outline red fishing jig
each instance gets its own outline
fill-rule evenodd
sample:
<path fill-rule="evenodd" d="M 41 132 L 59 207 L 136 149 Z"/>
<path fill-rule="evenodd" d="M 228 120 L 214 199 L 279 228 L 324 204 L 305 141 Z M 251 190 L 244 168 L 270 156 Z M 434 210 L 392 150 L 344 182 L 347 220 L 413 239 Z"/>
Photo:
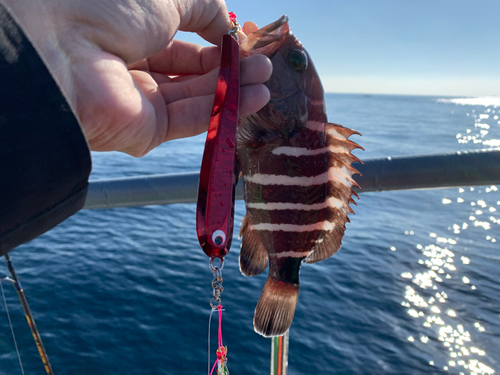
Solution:
<path fill-rule="evenodd" d="M 220 68 L 214 102 L 202 162 L 199 182 L 196 221 L 198 240 L 203 250 L 210 258 L 210 267 L 215 277 L 212 282 L 213 298 L 210 303 L 213 312 L 219 310 L 219 322 L 217 358 L 210 372 L 210 349 L 209 353 L 209 372 L 211 375 L 217 366 L 217 375 L 228 375 L 227 362 L 227 347 L 223 347 L 221 326 L 222 308 L 220 296 L 223 289 L 221 270 L 223 266 L 223 259 L 229 250 L 232 240 L 234 216 L 234 193 L 237 180 L 235 173 L 236 149 L 236 132 L 238 120 L 239 96 L 239 46 L 237 40 L 237 34 L 239 27 L 235 15 L 231 12 L 229 18 L 233 25 L 233 29 L 223 36 L 222 43 Z M 214 265 L 214 259 L 219 259 L 220 265 Z"/>
<path fill-rule="evenodd" d="M 234 213 L 234 191 L 237 180 L 235 174 L 236 142 L 236 130 L 238 119 L 239 95 L 239 48 L 236 34 L 239 28 L 234 15 L 229 14 L 234 27 L 222 40 L 221 61 L 217 87 L 201 167 L 198 192 L 196 223 L 198 239 L 203 250 L 211 259 L 219 258 L 221 262 L 229 250 L 232 240 Z"/>

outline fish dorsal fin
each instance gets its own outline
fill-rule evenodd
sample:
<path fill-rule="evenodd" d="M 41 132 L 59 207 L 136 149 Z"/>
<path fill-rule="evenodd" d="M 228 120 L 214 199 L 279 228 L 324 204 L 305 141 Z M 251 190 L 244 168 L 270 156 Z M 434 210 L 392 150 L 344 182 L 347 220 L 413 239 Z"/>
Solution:
<path fill-rule="evenodd" d="M 250 229 L 248 214 L 242 219 L 242 225 L 239 236 L 242 239 L 239 259 L 240 271 L 245 276 L 254 276 L 262 273 L 267 267 L 268 259 L 267 252 L 256 231 Z"/>
<path fill-rule="evenodd" d="M 314 263 L 326 259 L 334 254 L 340 249 L 345 229 L 345 223 L 349 222 L 348 213 L 355 213 L 348 204 L 352 203 L 356 204 L 352 197 L 355 193 L 352 189 L 353 186 L 358 186 L 352 178 L 353 174 L 361 174 L 350 165 L 355 161 L 362 162 L 351 153 L 354 148 L 363 148 L 347 138 L 353 134 L 361 135 L 355 131 L 333 123 L 319 123 L 311 124 L 310 127 L 318 127 L 313 130 L 325 132 L 325 139 L 326 143 L 332 150 L 328 155 L 330 167 L 335 167 L 335 174 L 339 174 L 337 178 L 329 181 L 328 187 L 327 198 L 333 202 L 329 208 L 336 223 L 334 230 L 323 234 L 317 241 L 311 252 L 303 262 L 310 263 Z"/>

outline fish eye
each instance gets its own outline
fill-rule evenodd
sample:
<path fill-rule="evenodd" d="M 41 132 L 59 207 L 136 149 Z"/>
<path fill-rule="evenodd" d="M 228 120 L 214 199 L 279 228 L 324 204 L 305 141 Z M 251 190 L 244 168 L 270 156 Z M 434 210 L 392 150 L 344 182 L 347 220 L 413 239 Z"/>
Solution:
<path fill-rule="evenodd" d="M 291 67 L 298 72 L 302 72 L 306 70 L 308 65 L 308 61 L 307 56 L 303 50 L 295 49 L 293 49 L 289 52 L 288 57 L 288 62 L 290 66 Z"/>

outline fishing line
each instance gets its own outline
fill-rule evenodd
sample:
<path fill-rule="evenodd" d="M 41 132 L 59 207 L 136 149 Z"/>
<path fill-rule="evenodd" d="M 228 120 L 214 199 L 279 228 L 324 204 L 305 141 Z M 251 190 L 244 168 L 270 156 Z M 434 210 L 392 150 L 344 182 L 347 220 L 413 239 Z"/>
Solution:
<path fill-rule="evenodd" d="M 210 314 L 209 318 L 208 333 L 208 369 L 207 374 L 210 374 L 210 347 L 211 329 L 211 323 L 212 315 L 215 310 L 216 309 L 212 308 Z"/>
<path fill-rule="evenodd" d="M 229 375 L 229 372 L 227 368 L 227 345 L 225 348 L 223 345 L 221 324 L 222 320 L 222 311 L 225 311 L 220 304 L 216 307 L 212 307 L 210 314 L 209 320 L 208 339 L 208 374 L 212 375 L 217 365 L 217 375 Z M 218 311 L 219 315 L 218 330 L 218 348 L 216 352 L 216 359 L 211 369 L 210 368 L 210 349 L 211 327 L 211 321 L 212 315 L 214 311 Z"/>
<path fill-rule="evenodd" d="M 0 286 L 2 293 L 4 303 L 9 323 L 13 338 L 15 347 L 20 365 L 21 369 L 21 373 L 24 375 L 24 371 L 17 343 L 11 320 L 9 311 L 2 283 L 0 279 Z M 1 279 L 7 280 L 7 276 L 3 276 Z"/>

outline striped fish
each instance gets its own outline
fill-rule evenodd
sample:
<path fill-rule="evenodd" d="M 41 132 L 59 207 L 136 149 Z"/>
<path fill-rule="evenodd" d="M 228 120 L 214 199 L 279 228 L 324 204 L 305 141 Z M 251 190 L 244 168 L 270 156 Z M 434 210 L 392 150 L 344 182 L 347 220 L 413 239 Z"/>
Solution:
<path fill-rule="evenodd" d="M 243 25 L 248 38 L 239 45 L 244 54 L 263 53 L 271 59 L 274 73 L 266 84 L 272 94 L 269 104 L 253 116 L 240 120 L 237 141 L 238 162 L 244 184 L 247 213 L 243 219 L 240 235 L 242 241 L 239 264 L 241 272 L 247 277 L 263 273 L 269 261 L 269 276 L 255 311 L 254 324 L 255 331 L 267 337 L 284 334 L 292 323 L 299 292 L 299 271 L 302 262 L 313 263 L 328 258 L 340 249 L 349 213 L 353 212 L 349 204 L 354 203 L 352 186 L 357 186 L 352 177 L 357 172 L 351 165 L 357 158 L 351 154 L 352 149 L 362 148 L 348 139 L 355 131 L 327 122 L 323 88 L 309 56 L 301 44 L 290 31 L 287 16 L 282 16 L 279 20 L 261 29 L 251 22 Z"/>

